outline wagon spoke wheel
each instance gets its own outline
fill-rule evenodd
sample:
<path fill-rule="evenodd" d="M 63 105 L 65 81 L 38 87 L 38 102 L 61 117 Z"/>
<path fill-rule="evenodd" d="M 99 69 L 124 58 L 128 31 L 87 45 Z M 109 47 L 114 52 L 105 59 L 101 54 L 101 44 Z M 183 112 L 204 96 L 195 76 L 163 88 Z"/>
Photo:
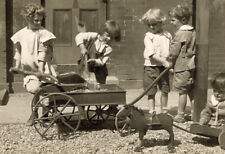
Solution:
<path fill-rule="evenodd" d="M 75 101 L 71 96 L 61 93 L 51 93 L 41 98 L 37 102 L 33 101 L 32 106 L 32 111 L 36 116 L 34 120 L 34 126 L 36 130 L 41 136 L 42 138 L 47 139 L 55 139 L 57 136 L 60 140 L 61 136 L 64 140 L 65 136 L 71 136 L 72 133 L 73 135 L 78 128 L 79 128 L 81 119 L 81 114 Z"/>
<path fill-rule="evenodd" d="M 131 129 L 130 125 L 130 121 L 129 117 L 117 117 L 116 115 L 115 121 L 115 125 L 117 130 L 120 134 L 121 136 L 125 136 L 130 134 L 132 130 Z"/>
<path fill-rule="evenodd" d="M 108 108 L 109 110 L 109 105 L 103 105 L 105 106 L 97 105 L 95 106 L 88 106 L 87 111 L 87 118 L 90 123 L 94 125 L 98 125 L 104 123 L 109 117 L 109 113 L 110 115 Z"/>

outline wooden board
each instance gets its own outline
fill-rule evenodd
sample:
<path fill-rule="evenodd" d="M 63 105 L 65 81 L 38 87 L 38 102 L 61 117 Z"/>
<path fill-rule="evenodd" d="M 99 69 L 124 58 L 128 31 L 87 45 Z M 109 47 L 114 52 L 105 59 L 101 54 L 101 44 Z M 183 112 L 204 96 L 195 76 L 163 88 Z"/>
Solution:
<path fill-rule="evenodd" d="M 206 125 L 192 124 L 190 127 L 190 132 L 198 135 L 209 137 L 218 137 L 222 130 L 223 129 L 218 128 L 214 128 Z"/>

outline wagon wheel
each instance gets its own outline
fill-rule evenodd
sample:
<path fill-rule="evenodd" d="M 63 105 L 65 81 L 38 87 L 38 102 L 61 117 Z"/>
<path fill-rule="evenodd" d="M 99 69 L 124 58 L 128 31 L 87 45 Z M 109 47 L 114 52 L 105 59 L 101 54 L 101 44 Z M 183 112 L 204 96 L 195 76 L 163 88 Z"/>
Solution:
<path fill-rule="evenodd" d="M 110 115 L 108 108 L 109 110 L 109 105 L 103 105 L 105 106 L 98 105 L 94 105 L 96 106 L 88 106 L 87 111 L 87 118 L 90 123 L 94 125 L 96 125 L 103 124 L 109 117 L 109 113 Z"/>
<path fill-rule="evenodd" d="M 222 149 L 225 149 L 225 126 L 223 126 L 223 130 L 222 131 L 219 135 L 218 140 L 219 144 Z"/>
<path fill-rule="evenodd" d="M 115 125 L 117 130 L 120 134 L 121 136 L 125 136 L 131 133 L 132 130 L 130 124 L 130 118 L 126 116 L 127 117 L 120 117 L 116 116 L 115 121 Z"/>
<path fill-rule="evenodd" d="M 58 136 L 59 140 L 60 139 L 62 134 L 63 139 L 64 138 L 66 134 L 68 136 L 75 133 L 75 132 L 79 127 L 81 119 L 81 114 L 79 110 L 77 105 L 72 97 L 68 95 L 61 93 L 51 93 L 43 97 L 38 101 L 37 102 L 33 101 L 32 106 L 32 111 L 33 113 L 37 113 L 38 115 L 34 120 L 34 126 L 36 130 L 41 136 L 42 138 L 49 139 L 54 139 Z"/>

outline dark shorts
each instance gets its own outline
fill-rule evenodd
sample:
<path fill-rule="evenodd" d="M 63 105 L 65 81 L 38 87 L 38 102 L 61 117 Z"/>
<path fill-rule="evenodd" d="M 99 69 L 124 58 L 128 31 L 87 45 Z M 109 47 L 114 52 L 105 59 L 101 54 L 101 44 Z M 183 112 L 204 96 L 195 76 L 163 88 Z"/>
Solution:
<path fill-rule="evenodd" d="M 192 89 L 193 91 L 194 85 L 194 70 L 186 70 L 188 71 L 176 72 L 174 73 L 173 84 L 173 90 L 178 92 L 181 93 L 189 93 Z"/>
<path fill-rule="evenodd" d="M 143 86 L 144 90 L 148 89 L 148 88 L 153 82 L 160 74 L 165 68 L 162 66 L 145 66 L 144 69 L 143 82 Z M 162 77 L 155 86 L 154 86 L 148 91 L 147 95 L 155 95 L 157 91 L 157 84 L 158 86 L 161 91 L 161 92 L 168 93 L 170 91 L 169 82 L 169 74 L 168 72 L 163 76 Z"/>
<path fill-rule="evenodd" d="M 108 70 L 106 66 L 106 65 L 99 67 L 95 67 L 95 70 L 94 71 L 97 82 L 101 84 L 106 84 L 106 78 L 108 75 Z"/>

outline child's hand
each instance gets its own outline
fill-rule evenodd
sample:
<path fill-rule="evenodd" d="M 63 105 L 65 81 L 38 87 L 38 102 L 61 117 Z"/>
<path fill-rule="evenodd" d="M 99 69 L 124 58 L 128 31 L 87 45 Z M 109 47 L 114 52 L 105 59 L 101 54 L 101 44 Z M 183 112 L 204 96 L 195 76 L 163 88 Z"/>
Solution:
<path fill-rule="evenodd" d="M 162 64 L 165 68 L 169 68 L 172 64 L 170 62 L 166 61 L 165 60 Z"/>
<path fill-rule="evenodd" d="M 81 50 L 81 54 L 83 55 L 87 54 L 87 49 L 86 48 Z"/>
<path fill-rule="evenodd" d="M 170 73 L 174 73 L 174 69 L 170 69 L 169 71 Z"/>
<path fill-rule="evenodd" d="M 84 44 L 82 44 L 79 46 L 81 50 L 81 53 L 84 57 L 85 53 L 86 55 L 88 51 L 87 50 Z"/>
<path fill-rule="evenodd" d="M 90 65 L 95 66 L 96 62 L 96 59 L 90 59 L 86 62 Z"/>
<path fill-rule="evenodd" d="M 11 67 L 9 71 L 12 73 L 17 74 L 18 74 L 18 72 L 19 68 L 15 67 Z"/>

